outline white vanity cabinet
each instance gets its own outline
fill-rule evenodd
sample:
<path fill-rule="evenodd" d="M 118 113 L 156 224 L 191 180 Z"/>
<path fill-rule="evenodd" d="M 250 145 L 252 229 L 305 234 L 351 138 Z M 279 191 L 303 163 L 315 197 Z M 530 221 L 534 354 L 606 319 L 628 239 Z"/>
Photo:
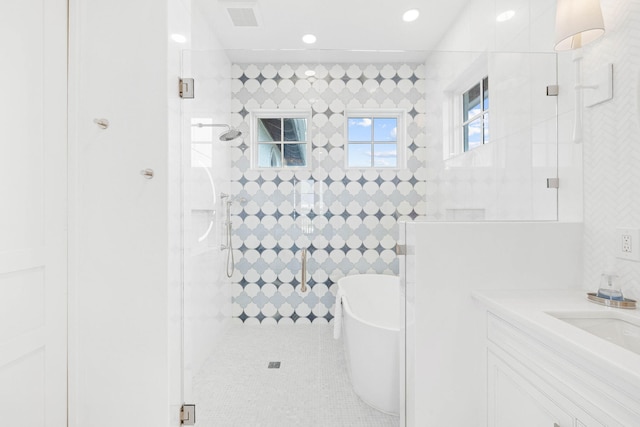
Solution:
<path fill-rule="evenodd" d="M 568 412 L 555 403 L 545 392 L 531 382 L 494 353 L 490 351 L 488 355 L 488 374 L 490 403 L 489 412 L 490 427 L 508 427 L 512 426 L 529 427 L 561 427 L 574 425 L 574 417 Z"/>
<path fill-rule="evenodd" d="M 488 356 L 488 373 L 490 406 L 489 411 L 489 426 L 496 427 L 603 427 L 605 426 L 574 405 L 555 395 L 553 387 L 541 381 L 513 360 L 503 360 L 490 350 Z"/>
<path fill-rule="evenodd" d="M 602 379 L 607 375 L 595 376 L 583 367 L 576 365 L 568 354 L 552 342 L 546 341 L 544 335 L 533 334 L 506 320 L 489 312 L 487 320 L 487 343 L 488 427 L 639 427 L 640 422 L 623 400 L 633 396 L 620 396 L 617 384 L 609 384 Z"/>

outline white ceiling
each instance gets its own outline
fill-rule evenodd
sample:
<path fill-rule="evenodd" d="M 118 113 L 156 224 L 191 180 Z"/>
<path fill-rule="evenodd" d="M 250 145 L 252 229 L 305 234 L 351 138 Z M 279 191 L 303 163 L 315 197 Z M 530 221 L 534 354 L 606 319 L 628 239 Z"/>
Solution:
<path fill-rule="evenodd" d="M 318 62 L 325 61 L 348 62 L 393 61 L 421 61 L 426 56 L 425 52 L 434 48 L 468 0 L 257 0 L 253 1 L 235 0 L 209 0 L 208 8 L 213 16 L 212 25 L 219 41 L 232 62 Z M 258 27 L 235 27 L 227 11 L 228 6 L 253 6 L 257 7 Z M 421 11 L 420 17 L 412 23 L 405 23 L 402 19 L 402 14 L 413 7 Z M 303 43 L 301 37 L 309 32 L 317 36 L 317 42 L 311 46 Z"/>

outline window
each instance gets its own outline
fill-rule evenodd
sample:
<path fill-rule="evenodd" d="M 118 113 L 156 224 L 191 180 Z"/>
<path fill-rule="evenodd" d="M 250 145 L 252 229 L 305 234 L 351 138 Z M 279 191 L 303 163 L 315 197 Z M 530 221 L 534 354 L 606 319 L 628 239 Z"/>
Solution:
<path fill-rule="evenodd" d="M 396 168 L 401 167 L 403 159 L 403 113 L 398 111 L 390 111 L 362 112 L 351 112 L 347 114 L 347 168 Z"/>
<path fill-rule="evenodd" d="M 477 83 L 470 89 L 462 94 L 462 123 L 463 151 L 466 152 L 478 147 L 489 142 L 489 84 L 488 77 L 484 77 L 481 81 Z"/>
<path fill-rule="evenodd" d="M 310 114 L 293 110 L 289 112 L 278 110 L 276 111 L 259 111 L 252 114 L 254 161 L 254 166 L 258 168 L 305 168 L 309 166 L 308 157 L 310 153 L 309 144 L 310 139 L 308 127 Z"/>

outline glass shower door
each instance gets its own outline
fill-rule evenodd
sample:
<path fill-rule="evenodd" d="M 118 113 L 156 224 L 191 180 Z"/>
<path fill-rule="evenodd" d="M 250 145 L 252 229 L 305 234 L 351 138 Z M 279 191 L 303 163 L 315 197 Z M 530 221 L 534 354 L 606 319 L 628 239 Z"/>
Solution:
<path fill-rule="evenodd" d="M 218 133 L 223 129 L 206 125 L 228 123 L 230 106 L 229 63 L 222 51 L 200 51 L 184 50 L 182 57 L 182 77 L 195 79 L 194 99 L 182 99 L 181 105 L 182 127 L 181 149 L 182 157 L 182 214 L 183 234 L 182 257 L 183 345 L 182 355 L 183 375 L 183 402 L 196 405 L 201 426 L 206 419 L 207 412 L 213 410 L 210 403 L 203 398 L 205 384 L 201 381 L 208 360 L 220 344 L 231 317 L 230 279 L 225 276 L 225 253 L 221 248 L 224 238 L 225 204 L 221 196 L 229 191 L 230 169 L 230 145 L 219 142 Z"/>
<path fill-rule="evenodd" d="M 343 340 L 332 337 L 336 282 L 344 276 L 359 273 L 392 273 L 397 263 L 393 249 L 396 206 L 388 198 L 400 203 L 402 215 L 415 215 L 416 179 L 411 171 L 346 171 L 339 154 L 343 149 L 333 150 L 329 141 L 338 141 L 345 115 L 325 112 L 311 117 L 310 168 L 264 170 L 250 166 L 251 111 L 289 105 L 297 98 L 301 110 L 310 110 L 319 93 L 310 84 L 312 80 L 332 105 L 348 103 L 349 91 L 332 91 L 325 79 L 301 80 L 306 67 L 312 67 L 340 88 L 347 68 L 337 64 L 229 64 L 220 52 L 185 52 L 182 76 L 195 78 L 195 99 L 183 100 L 184 210 L 184 401 L 197 404 L 198 425 L 229 426 L 318 426 L 346 425 L 361 427 L 374 425 L 397 426 L 398 417 L 374 409 L 359 398 L 351 384 Z M 219 248 L 227 200 L 231 202 L 232 241 L 237 269 L 229 282 L 224 274 L 226 253 Z M 408 79 L 420 80 L 420 63 L 400 69 L 404 82 L 417 88 L 409 95 L 396 87 L 393 97 L 408 103 L 419 95 L 420 84 Z M 199 127 L 198 123 L 236 125 L 244 134 L 243 138 L 225 143 L 218 141 L 216 132 L 204 133 L 208 126 Z M 377 75 L 390 85 L 394 83 L 384 64 L 359 65 L 369 84 L 378 87 Z M 307 287 L 302 287 L 302 254 L 307 250 Z M 419 169 L 417 154 L 408 158 L 412 168 Z M 212 77 L 225 68 L 230 79 Z M 375 102 L 376 94 L 366 91 L 360 93 Z M 408 132 L 414 136 L 422 133 L 415 125 Z M 350 77 L 353 85 L 362 85 L 358 77 Z M 224 166 L 216 162 L 226 162 L 228 174 L 223 175 Z M 225 291 L 230 288 L 233 301 Z"/>
<path fill-rule="evenodd" d="M 426 66 L 434 76 L 426 80 L 426 126 L 429 137 L 426 161 L 428 169 L 426 219 L 434 221 L 556 220 L 558 213 L 558 189 L 547 187 L 547 179 L 558 177 L 558 156 L 557 97 L 547 95 L 547 86 L 557 85 L 556 55 L 547 53 L 499 52 L 434 52 L 428 57 Z M 485 110 L 483 127 L 463 126 L 464 102 L 463 94 L 483 79 L 489 80 L 483 101 Z M 462 143 L 465 131 L 468 138 L 478 141 L 472 149 L 465 151 Z"/>

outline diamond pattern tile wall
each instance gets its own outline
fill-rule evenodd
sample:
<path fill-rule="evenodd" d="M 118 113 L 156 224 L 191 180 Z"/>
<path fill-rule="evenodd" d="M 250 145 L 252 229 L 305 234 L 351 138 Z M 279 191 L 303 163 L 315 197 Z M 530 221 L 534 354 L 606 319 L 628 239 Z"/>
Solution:
<path fill-rule="evenodd" d="M 232 124 L 243 131 L 246 139 L 233 141 L 233 169 L 232 192 L 248 200 L 243 206 L 236 205 L 234 215 L 234 247 L 238 248 L 233 299 L 233 317 L 244 323 L 303 323 L 332 321 L 335 300 L 335 284 L 339 278 L 352 274 L 365 273 L 398 274 L 399 265 L 394 251 L 398 219 L 412 219 L 425 213 L 425 195 L 424 66 L 420 64 L 234 64 L 232 68 Z M 275 108 L 310 110 L 312 114 L 312 169 L 301 171 L 259 171 L 250 169 L 250 110 Z M 345 110 L 359 108 L 406 109 L 407 143 L 407 170 L 370 169 L 366 170 L 344 170 L 345 141 L 344 132 Z M 316 194 L 322 194 L 323 202 L 307 215 L 312 225 L 312 233 L 305 235 L 302 231 L 300 214 L 295 210 L 294 191 L 299 181 L 313 179 Z M 308 248 L 308 292 L 302 293 L 300 289 L 301 248 Z M 307 77 L 304 72 L 310 69 L 315 71 L 315 77 Z"/>

